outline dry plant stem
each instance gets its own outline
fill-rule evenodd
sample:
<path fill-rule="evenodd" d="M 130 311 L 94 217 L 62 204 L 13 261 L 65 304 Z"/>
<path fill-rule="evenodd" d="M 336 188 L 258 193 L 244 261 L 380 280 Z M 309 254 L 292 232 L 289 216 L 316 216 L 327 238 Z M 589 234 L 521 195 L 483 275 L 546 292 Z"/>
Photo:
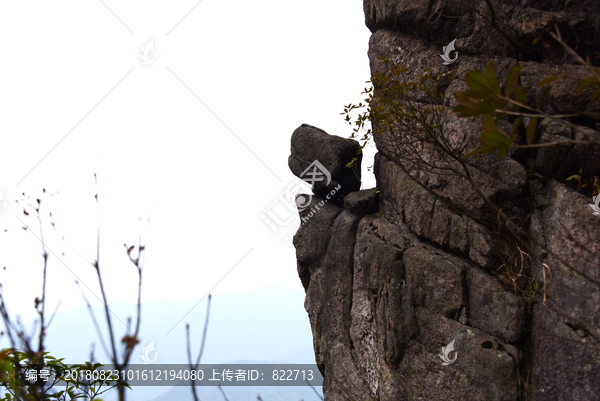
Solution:
<path fill-rule="evenodd" d="M 40 235 L 38 239 L 42 244 L 42 254 L 44 262 L 42 291 L 41 298 L 36 298 L 36 311 L 40 318 L 40 329 L 38 337 L 38 349 L 36 353 L 31 346 L 33 334 L 36 330 L 37 324 L 33 328 L 32 334 L 28 335 L 18 318 L 16 326 L 10 319 L 2 293 L 0 291 L 0 314 L 6 326 L 6 332 L 14 351 L 18 351 L 17 341 L 19 341 L 26 357 L 33 365 L 40 365 L 44 363 L 44 341 L 48 327 L 56 314 L 59 306 L 48 320 L 45 316 L 45 303 L 46 299 L 48 262 L 50 253 L 55 254 L 46 245 L 40 211 L 41 200 L 37 200 L 37 206 L 27 205 L 36 211 L 37 217 L 40 227 Z M 97 260 L 92 264 L 96 269 L 103 296 L 104 304 L 111 336 L 113 352 L 112 359 L 116 366 L 120 370 L 126 367 L 136 341 L 126 341 L 123 363 L 118 363 L 114 335 L 107 302 L 99 267 L 100 241 L 99 237 L 100 229 L 98 225 L 98 239 Z M 24 387 L 17 387 L 14 391 L 7 387 L 7 391 L 17 400 L 48 400 L 49 391 L 56 382 L 45 389 L 36 385 L 28 386 L 34 392 L 28 395 Z M 138 270 L 140 281 L 138 288 L 138 317 L 134 337 L 127 336 L 123 339 L 135 339 L 139 330 L 141 306 L 141 267 L 140 256 L 135 261 Z M 78 383 L 77 389 L 82 390 L 85 394 L 78 394 L 75 398 L 89 397 L 89 390 L 84 383 Z M 99 334 L 105 351 L 109 354 L 101 334 L 95 316 L 91 313 L 94 325 Z M 22 366 L 17 361 L 14 366 L 18 374 L 22 374 Z M 119 386 L 119 399 L 124 401 L 124 387 Z M 96 390 L 96 396 L 109 390 L 101 391 L 102 382 Z M 90 303 L 84 295 L 88 308 L 92 313 Z M 144 250 L 140 237 L 140 250 Z M 98 196 L 96 192 L 96 201 L 98 207 Z M 23 229 L 29 230 L 25 223 Z M 63 395 L 61 399 L 65 400 L 67 395 Z M 29 215 L 26 208 L 24 214 Z M 54 222 L 50 223 L 55 227 Z M 75 281 L 79 288 L 79 283 Z"/>
<path fill-rule="evenodd" d="M 542 266 L 543 274 L 544 288 L 543 295 L 543 299 L 542 303 L 545 304 L 546 300 L 546 269 L 550 270 L 546 263 L 543 263 Z"/>
<path fill-rule="evenodd" d="M 11 320 L 3 297 L 0 292 L 0 313 L 4 322 L 7 334 L 10 340 L 11 344 L 12 350 L 17 350 L 17 345 L 15 335 L 22 343 L 29 342 L 24 332 L 17 329 L 14 325 Z M 16 400 L 23 399 L 19 397 L 25 397 L 26 395 L 25 389 L 20 386 L 16 388 L 16 392 L 13 392 L 9 387 L 8 391 Z M 15 363 L 15 371 L 20 371 L 21 367 L 19 363 Z M 26 349 L 30 349 L 29 344 L 23 344 Z M 15 332 L 13 336 L 13 334 L 13 328 Z"/>
<path fill-rule="evenodd" d="M 229 401 L 228 398 L 227 398 L 225 393 L 220 385 L 219 384 L 218 388 L 222 395 L 225 400 L 225 401 Z"/>
<path fill-rule="evenodd" d="M 40 330 L 38 336 L 38 343 L 37 352 L 33 352 L 32 342 L 35 325 L 31 336 L 27 334 L 21 323 L 17 319 L 17 322 L 20 328 L 14 326 L 11 320 L 2 294 L 0 292 L 0 311 L 12 349 L 16 351 L 19 347 L 16 341 L 17 337 L 26 354 L 30 361 L 34 365 L 43 365 L 44 361 L 44 341 L 47 329 L 54 316 L 54 314 L 47 325 L 45 319 L 45 311 L 46 289 L 48 260 L 49 254 L 45 242 L 43 234 L 43 226 L 40 214 L 41 200 L 37 199 L 37 207 L 30 204 L 28 206 L 35 210 L 40 229 L 40 241 L 42 245 L 43 269 L 43 278 L 41 299 L 36 297 L 35 302 L 35 308 L 40 320 Z M 26 397 L 26 392 L 24 388 L 18 387 L 15 394 L 9 389 L 7 390 L 17 399 L 22 399 L 19 397 Z M 42 399 L 44 391 L 42 387 L 35 386 L 33 395 L 34 399 Z M 15 371 L 20 372 L 21 368 L 20 363 L 15 363 Z"/>
<path fill-rule="evenodd" d="M 557 115 L 553 115 L 546 113 L 541 110 L 502 95 L 498 95 L 499 98 L 519 107 L 532 111 L 534 114 L 502 109 L 495 110 L 496 113 L 524 117 L 537 117 L 548 118 L 562 123 L 579 132 L 587 138 L 587 141 L 578 141 L 574 140 L 566 141 L 566 143 L 576 143 L 589 144 L 591 143 L 600 144 L 597 140 L 596 140 L 588 133 L 584 131 L 581 127 L 574 124 L 560 117 L 575 117 L 581 114 Z M 558 144 L 563 143 L 563 140 L 546 144 L 539 144 L 537 147 L 542 146 L 549 146 L 553 144 Z M 528 145 L 524 147 L 536 147 L 533 145 Z M 518 146 L 510 146 L 513 147 L 520 147 Z"/>
<path fill-rule="evenodd" d="M 555 253 L 547 248 L 542 242 L 535 238 L 513 223 L 512 223 L 510 218 L 493 204 L 481 190 L 471 177 L 464 162 L 460 161 L 468 176 L 467 178 L 475 190 L 493 212 L 497 214 L 502 225 L 505 226 L 514 237 L 516 239 L 529 249 L 531 248 L 523 242 L 524 237 L 533 242 L 554 257 L 560 262 L 575 272 L 581 275 L 585 278 L 594 283 L 600 285 L 600 282 L 592 277 L 588 274 L 574 267 L 573 265 L 561 258 Z"/>
<path fill-rule="evenodd" d="M 324 399 L 318 392 L 312 384 L 307 380 L 305 380 L 305 381 L 315 393 L 321 400 L 325 400 Z"/>
<path fill-rule="evenodd" d="M 195 364 L 192 361 L 191 350 L 190 331 L 189 324 L 186 324 L 186 338 L 188 359 L 188 363 L 191 370 L 197 370 L 201 360 L 203 353 L 209 319 L 211 300 L 212 296 L 209 294 L 208 298 L 206 315 L 202 338 L 201 347 L 197 358 Z M 191 384 L 194 401 L 199 401 L 196 391 L 195 383 L 192 379 Z"/>
<path fill-rule="evenodd" d="M 510 148 L 519 149 L 539 148 L 565 144 L 571 145 L 578 144 L 584 144 L 588 145 L 599 142 L 591 141 L 566 140 L 564 141 L 547 142 L 539 144 L 521 145 L 515 145 L 511 143 L 509 146 Z"/>
<path fill-rule="evenodd" d="M 549 146 L 563 143 L 576 144 L 600 144 L 598 141 L 580 127 L 573 124 L 564 118 L 571 118 L 583 115 L 598 119 L 600 116 L 598 113 L 582 113 L 562 114 L 552 115 L 544 112 L 538 108 L 535 108 L 505 96 L 499 94 L 499 98 L 512 104 L 531 111 L 533 113 L 524 113 L 516 111 L 506 110 L 496 110 L 496 112 L 503 114 L 524 117 L 535 117 L 548 118 L 562 123 L 579 132 L 589 140 L 585 141 L 560 141 L 548 143 L 523 146 L 510 146 L 515 148 L 538 147 Z M 587 69 L 589 73 L 596 77 L 600 82 L 600 75 L 592 65 L 585 60 L 563 40 L 557 25 L 555 25 L 556 33 L 549 33 L 577 62 Z"/>
<path fill-rule="evenodd" d="M 85 302 L 89 313 L 91 317 L 96 331 L 99 337 L 102 346 L 104 351 L 107 355 L 110 355 L 110 353 L 106 346 L 103 336 L 96 318 L 94 314 L 90 303 L 79 285 L 79 282 L 74 282 L 76 283 Z"/>
<path fill-rule="evenodd" d="M 580 55 L 565 42 L 563 40 L 559 29 L 557 25 L 555 25 L 556 33 L 550 33 L 551 36 L 560 43 L 567 52 L 575 58 L 575 60 L 585 67 L 590 73 L 600 80 L 600 75 L 592 65 L 581 57 Z"/>
<path fill-rule="evenodd" d="M 11 321 L 4 299 L 3 294 L 0 293 L 0 314 L 2 317 L 5 326 L 6 332 L 11 344 L 12 349 L 17 349 L 15 338 L 13 335 L 12 321 Z"/>
<path fill-rule="evenodd" d="M 121 362 L 119 360 L 116 347 L 115 335 L 113 327 L 105 289 L 100 270 L 100 215 L 97 185 L 97 175 L 94 174 L 96 189 L 95 199 L 97 210 L 97 248 L 96 259 L 93 264 L 97 274 L 109 333 L 110 343 L 112 353 L 111 358 L 116 370 L 124 370 L 128 365 L 132 353 L 135 346 L 138 342 L 138 336 L 141 320 L 141 293 L 142 271 L 142 254 L 145 250 L 145 245 L 141 245 L 141 236 L 140 236 L 138 248 L 138 257 L 134 260 L 130 254 L 132 248 L 128 248 L 128 254 L 131 261 L 135 264 L 138 271 L 137 317 L 133 335 L 125 335 L 123 338 L 124 347 L 123 354 L 123 358 Z M 122 385 L 123 382 L 121 378 L 118 388 L 119 401 L 125 401 L 125 386 Z M 131 332 L 130 323 L 126 329 Z M 99 326 L 95 324 L 97 331 Z M 101 333 L 99 332 L 101 338 Z"/>
<path fill-rule="evenodd" d="M 456 169 L 451 167 L 442 167 L 433 165 L 429 163 L 421 158 L 417 163 L 423 167 L 425 166 L 437 171 L 444 170 L 463 178 L 467 180 L 472 187 L 492 212 L 494 215 L 498 216 L 501 225 L 507 228 L 509 232 L 517 242 L 523 244 L 527 249 L 531 248 L 525 243 L 525 239 L 532 241 L 553 256 L 559 261 L 574 271 L 595 283 L 600 284 L 586 273 L 581 271 L 568 262 L 564 260 L 550 250 L 538 240 L 512 222 L 510 218 L 489 199 L 483 192 L 473 178 L 465 161 L 454 152 L 445 140 L 445 136 L 443 128 L 439 128 L 443 131 L 438 135 L 432 134 L 425 138 L 416 136 L 414 141 L 409 143 L 419 142 L 425 139 L 425 141 L 431 143 L 436 147 L 438 151 L 441 151 L 452 159 L 460 164 L 462 171 Z M 434 120 L 436 127 L 443 127 L 443 122 L 438 115 L 434 113 Z M 404 128 L 404 126 L 396 125 L 396 129 Z M 411 135 L 416 135 L 413 128 Z M 411 132 L 408 129 L 400 132 Z"/>
<path fill-rule="evenodd" d="M 42 297 L 40 301 L 41 305 L 41 310 L 38 309 L 36 304 L 36 309 L 40 317 L 40 331 L 38 345 L 38 353 L 38 357 L 42 358 L 42 364 L 43 362 L 43 356 L 45 332 L 46 327 L 44 326 L 45 320 L 45 298 L 46 292 L 47 272 L 48 254 L 45 243 L 43 235 L 42 223 L 39 210 L 40 206 L 40 202 L 38 200 L 37 216 L 40 228 L 40 234 L 43 252 L 42 254 L 44 262 L 43 271 Z"/>
<path fill-rule="evenodd" d="M 464 174 L 458 172 L 459 176 L 466 178 L 469 183 L 494 214 L 498 216 L 501 223 L 506 227 L 516 240 L 524 245 L 529 249 L 530 247 L 523 242 L 525 238 L 532 241 L 554 257 L 560 262 L 564 264 L 572 270 L 594 283 L 600 285 L 600 282 L 592 277 L 588 274 L 576 268 L 571 264 L 561 258 L 555 253 L 548 249 L 545 244 L 533 237 L 515 224 L 511 220 L 502 210 L 497 208 L 495 204 L 484 194 L 472 177 L 468 168 L 464 160 L 455 154 L 444 146 L 440 148 L 447 154 L 459 163 L 462 167 Z"/>
<path fill-rule="evenodd" d="M 95 178 L 96 190 L 95 198 L 97 210 L 97 249 L 96 258 L 93 264 L 97 274 L 102 297 L 109 334 L 111 349 L 111 357 L 116 368 L 119 364 L 117 358 L 117 354 L 113 328 L 105 290 L 100 270 L 100 215 L 98 194 L 97 187 L 97 177 L 95 173 L 94 178 Z"/>

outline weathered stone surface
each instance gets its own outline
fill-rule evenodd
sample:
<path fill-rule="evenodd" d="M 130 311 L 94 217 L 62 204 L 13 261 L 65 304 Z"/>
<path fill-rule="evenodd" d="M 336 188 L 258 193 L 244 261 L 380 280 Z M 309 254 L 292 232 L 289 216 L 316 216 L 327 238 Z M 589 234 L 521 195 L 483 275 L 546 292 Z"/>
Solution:
<path fill-rule="evenodd" d="M 600 334 L 600 218 L 593 215 L 590 206 L 591 200 L 562 184 L 552 181 L 535 197 L 539 206 L 532 215 L 531 235 L 535 240 L 533 247 L 538 262 L 534 266 L 534 276 L 540 284 L 544 282 L 544 270 L 541 265 L 546 264 L 546 290 L 547 298 L 553 301 L 570 318 L 582 320 Z"/>
<path fill-rule="evenodd" d="M 361 379 L 361 369 L 347 351 L 350 347 L 349 327 L 351 321 L 353 258 L 355 239 L 359 216 L 332 204 L 329 208 L 339 209 L 338 214 L 330 228 L 326 249 L 319 260 L 309 267 L 310 273 L 305 304 L 312 327 L 316 361 L 325 379 L 323 388 L 329 399 L 336 400 L 348 399 L 343 394 L 361 394 L 365 392 Z M 319 212 L 311 221 L 300 228 L 294 239 L 294 244 L 302 244 L 302 239 L 310 236 L 319 223 Z M 346 388 L 339 386 L 341 382 L 348 383 Z M 299 271 L 304 268 L 298 262 Z"/>
<path fill-rule="evenodd" d="M 451 0 L 442 0 L 434 2 L 423 0 L 364 0 L 364 7 L 367 27 L 375 33 L 381 30 L 392 30 L 423 39 L 438 45 L 440 49 L 452 40 L 457 38 L 456 47 L 459 54 L 511 55 L 521 52 L 527 57 L 547 62 L 556 62 L 565 57 L 559 46 L 550 36 L 557 24 L 565 41 L 578 52 L 588 54 L 597 50 L 600 46 L 600 4 L 594 0 L 587 0 L 568 2 L 558 0 L 518 1 L 505 0 L 491 2 L 500 30 L 494 29 L 490 23 L 490 11 L 485 1 L 469 3 Z M 549 46 L 533 41 L 541 36 Z"/>
<path fill-rule="evenodd" d="M 451 211 L 446 205 L 441 198 L 418 183 L 400 169 L 397 165 L 378 154 L 376 156 L 375 171 L 381 193 L 384 215 L 393 220 L 396 215 L 400 221 L 405 223 L 418 235 L 428 238 L 436 243 L 467 254 L 470 259 L 484 266 L 491 266 L 494 254 L 492 240 L 486 228 L 472 219 Z M 475 199 L 473 194 L 473 203 L 479 203 Z"/>
<path fill-rule="evenodd" d="M 546 306 L 538 304 L 534 309 L 534 317 L 533 328 L 535 333 L 534 338 L 533 396 L 535 400 L 595 400 L 600 399 L 600 354 L 598 338 L 596 334 L 591 334 L 584 326 L 579 326 L 563 316 L 563 311 L 557 312 Z"/>
<path fill-rule="evenodd" d="M 341 360 L 352 361 L 349 369 L 359 368 L 361 393 L 359 398 L 383 400 L 409 400 L 407 390 L 422 399 L 455 399 L 478 400 L 514 400 L 517 393 L 516 368 L 517 350 L 499 339 L 472 327 L 465 326 L 443 315 L 456 317 L 464 302 L 462 271 L 464 263 L 459 259 L 420 242 L 407 226 L 392 224 L 384 218 L 366 217 L 359 222 L 354 249 L 354 273 L 347 280 L 352 283 L 352 300 L 350 334 L 351 344 L 344 350 L 347 356 L 337 354 Z M 454 339 L 457 362 L 446 367 L 441 364 L 440 350 Z M 335 393 L 331 399 L 357 399 L 351 395 L 342 396 L 349 386 L 345 380 L 343 384 L 337 384 L 342 395 Z M 307 305 L 320 305 L 311 298 L 312 294 L 307 293 Z M 327 305 L 341 301 L 337 298 L 327 300 Z M 343 346 L 336 347 L 336 352 L 342 352 Z"/>
<path fill-rule="evenodd" d="M 443 255 L 428 247 L 423 246 L 411 248 L 404 253 L 403 258 L 404 264 L 411 267 L 406 274 L 407 286 L 412 289 L 412 301 L 414 305 L 424 307 L 445 317 L 457 319 L 463 304 L 463 289 L 460 263 L 451 259 L 448 255 Z"/>
<path fill-rule="evenodd" d="M 418 152 L 417 162 L 404 157 L 398 138 L 403 137 L 403 132 L 379 132 L 374 135 L 374 140 L 380 152 L 400 166 L 409 175 L 421 184 L 462 209 L 478 213 L 487 208 L 484 201 L 466 178 L 464 169 L 458 162 L 447 156 L 445 152 L 429 147 L 429 153 Z M 445 71 L 446 67 L 437 61 L 439 50 L 419 39 L 391 31 L 384 30 L 374 33 L 370 40 L 369 56 L 373 73 L 383 72 L 388 67 L 378 58 L 392 55 L 392 61 L 410 67 L 405 78 L 415 81 L 430 68 L 434 73 Z M 526 179 L 526 170 L 524 166 L 511 158 L 516 153 L 511 150 L 503 160 L 498 160 L 497 152 L 487 155 L 479 155 L 465 159 L 469 172 L 480 189 L 488 198 L 502 201 L 500 207 L 508 208 L 511 203 L 518 202 L 523 195 Z M 457 155 L 465 155 L 481 147 L 480 136 L 483 129 L 480 122 L 473 123 L 468 119 L 460 118 L 447 107 L 440 117 L 446 132 L 453 134 L 447 136 L 448 143 Z M 440 81 L 438 88 L 453 106 L 454 93 L 467 89 L 463 80 L 466 73 L 473 70 L 485 71 L 487 61 L 479 58 L 464 56 L 456 67 L 457 78 L 450 84 Z M 499 79 L 504 80 L 512 67 L 518 65 L 516 60 L 498 56 L 494 61 Z M 425 166 L 440 166 L 432 171 L 425 170 Z M 510 126 L 502 128 L 510 131 Z"/>
<path fill-rule="evenodd" d="M 535 255 L 534 276 L 538 283 L 538 290 L 545 298 L 545 302 L 534 307 L 534 350 L 533 389 L 536 399 L 560 400 L 565 399 L 599 399 L 600 392 L 600 219 L 592 214 L 589 199 L 561 184 L 551 181 L 536 197 L 539 207 L 534 212 L 531 228 L 531 235 L 536 240 L 534 246 Z"/>
<path fill-rule="evenodd" d="M 600 146 L 593 144 L 563 144 L 550 147 L 543 147 L 538 150 L 535 169 L 544 174 L 554 177 L 559 180 L 563 180 L 570 176 L 578 173 L 580 169 L 585 170 L 585 174 L 591 176 L 600 176 Z M 590 137 L 600 142 L 600 132 L 594 130 L 586 127 L 577 127 L 582 131 L 573 132 L 574 130 L 565 124 L 548 119 L 544 119 L 541 124 L 541 134 L 540 143 L 548 143 L 570 139 L 581 140 Z M 585 165 L 581 162 L 585 161 Z"/>
<path fill-rule="evenodd" d="M 407 245 L 402 233 L 383 219 L 363 218 L 359 225 L 354 257 L 353 291 L 350 334 L 358 362 L 363 367 L 366 381 L 373 397 L 377 394 L 382 380 L 381 367 L 390 374 L 391 370 L 386 367 L 397 365 L 403 356 L 407 340 L 411 337 L 416 327 L 410 322 L 409 315 L 403 313 L 410 304 L 403 303 L 403 288 L 406 288 L 406 278 L 402 254 Z M 390 242 L 381 239 L 385 236 L 396 239 Z"/>
<path fill-rule="evenodd" d="M 309 260 L 318 261 L 312 264 L 305 305 L 309 314 L 313 331 L 317 361 L 326 376 L 324 391 L 328 400 L 356 400 L 355 394 L 370 400 L 408 400 L 408 391 L 425 399 L 440 399 L 443 395 L 469 400 L 513 400 L 517 392 L 516 373 L 518 351 L 500 338 L 455 321 L 466 306 L 464 272 L 471 268 L 468 262 L 422 243 L 405 224 L 393 224 L 385 218 L 368 216 L 361 219 L 355 214 L 333 205 L 325 208 L 300 229 L 294 240 L 302 260 L 306 260 L 306 249 L 315 246 L 302 243 L 315 232 L 318 241 L 327 243 L 325 253 L 322 245 Z M 439 354 L 442 348 L 454 339 L 458 359 L 455 364 L 443 366 Z M 322 235 L 315 231 L 318 224 L 329 224 Z M 484 284 L 498 291 L 490 277 Z M 503 329 L 503 315 L 495 319 Z"/>
<path fill-rule="evenodd" d="M 420 307 L 416 314 L 421 343 L 409 350 L 402 367 L 406 369 L 409 386 L 419 398 L 413 399 L 432 400 L 497 400 L 516 401 L 519 395 L 517 366 L 518 354 L 517 349 L 475 328 L 469 327 Z M 456 362 L 442 367 L 440 356 L 443 347 L 453 340 L 457 354 Z"/>
<path fill-rule="evenodd" d="M 294 174 L 302 179 L 307 177 L 302 175 L 317 159 L 331 176 L 331 180 L 328 184 L 326 176 L 321 176 L 319 181 L 313 183 L 313 193 L 322 198 L 331 197 L 331 192 L 339 186 L 342 186 L 333 194 L 332 199 L 339 199 L 349 193 L 360 190 L 360 181 L 362 153 L 359 153 L 360 145 L 356 141 L 327 134 L 325 131 L 309 125 L 303 124 L 293 132 L 291 140 L 291 154 L 288 160 L 289 167 Z M 351 169 L 345 166 L 356 157 L 355 167 Z"/>
<path fill-rule="evenodd" d="M 339 201 L 328 203 L 310 216 L 294 238 L 298 259 L 298 271 L 306 292 L 305 306 L 310 318 L 317 361 L 325 377 L 325 400 L 395 401 L 400 400 L 595 400 L 600 398 L 600 219 L 592 214 L 591 197 L 561 182 L 581 169 L 586 178 L 600 174 L 600 150 L 596 145 L 574 144 L 528 149 L 510 149 L 501 161 L 496 152 L 463 159 L 479 193 L 465 177 L 412 162 L 393 136 L 407 134 L 398 130 L 386 138 L 374 123 L 377 150 L 374 167 L 381 210 L 363 210 L 367 191 L 348 193 L 344 209 Z M 557 23 L 566 42 L 583 55 L 595 55 L 600 45 L 600 2 L 593 0 L 491 0 L 498 22 L 519 39 L 516 47 L 486 21 L 487 2 L 382 0 L 364 0 L 366 23 L 373 32 L 368 53 L 373 75 L 388 67 L 377 58 L 391 56 L 392 62 L 409 66 L 408 80 L 414 80 L 430 68 L 433 73 L 455 71 L 457 78 L 452 82 L 441 80 L 437 88 L 446 98 L 433 101 L 443 108 L 447 144 L 461 156 L 480 148 L 481 123 L 449 113 L 456 104 L 454 94 L 467 88 L 464 78 L 469 71 L 483 71 L 491 60 L 502 83 L 513 66 L 521 66 L 520 82 L 533 105 L 543 89 L 536 82 L 552 74 L 564 74 L 565 80 L 557 81 L 541 108 L 549 113 L 570 113 L 574 110 L 600 111 L 600 101 L 589 103 L 590 91 L 576 95 L 576 81 L 587 73 L 548 36 Z M 573 120 L 577 130 L 550 119 L 542 121 L 535 136 L 543 143 L 566 139 L 600 138 L 598 123 L 582 118 Z M 304 164 L 324 155 L 318 141 L 329 136 L 308 125 L 300 129 L 318 138 L 293 145 L 290 167 L 299 175 L 303 165 L 294 158 L 301 153 Z M 419 150 L 423 162 L 455 168 L 457 164 L 426 143 Z M 455 38 L 459 59 L 449 67 L 441 65 L 441 48 Z M 333 169 L 338 166 L 341 178 L 351 150 L 329 157 Z M 506 214 L 521 231 L 509 234 L 498 210 Z M 454 350 L 447 357 L 457 359 L 443 365 L 443 349 L 453 341 Z M 507 289 L 496 276 L 500 276 L 518 282 Z M 497 121 L 502 130 L 511 131 L 511 120 Z M 515 141 L 525 144 L 524 132 L 518 132 Z M 410 99 L 425 105 L 423 95 L 416 95 Z M 314 197 L 311 211 L 324 200 Z M 498 207 L 491 209 L 480 193 Z M 306 219 L 310 213 L 305 210 L 300 213 Z"/>
<path fill-rule="evenodd" d="M 379 207 L 379 196 L 378 192 L 376 188 L 371 188 L 373 189 L 368 189 L 349 193 L 344 199 L 344 207 L 353 211 L 358 214 L 369 214 L 377 212 Z"/>
<path fill-rule="evenodd" d="M 364 5 L 367 27 L 373 32 L 383 29 L 396 30 L 416 36 L 430 39 L 433 32 L 449 37 L 454 36 L 459 32 L 464 36 L 470 34 L 473 28 L 472 24 L 469 20 L 473 19 L 473 13 L 468 7 L 458 2 L 441 1 L 436 3 L 433 11 L 431 2 L 425 0 L 409 1 L 399 1 L 365 0 Z M 457 19 L 452 20 L 444 16 L 461 16 Z"/>
<path fill-rule="evenodd" d="M 495 277 L 490 276 L 476 268 L 468 269 L 466 280 L 468 290 L 469 314 L 469 322 L 474 326 L 505 341 L 516 343 L 520 338 L 525 316 L 525 302 L 504 289 Z"/>
<path fill-rule="evenodd" d="M 528 98 L 529 104 L 535 105 L 545 87 L 537 87 L 538 82 L 545 78 L 552 76 L 559 76 L 563 78 L 553 83 L 552 88 L 540 108 L 549 113 L 568 113 L 574 110 L 589 111 L 600 111 L 600 102 L 590 103 L 590 99 L 593 92 L 591 88 L 586 89 L 579 95 L 577 95 L 577 83 L 580 79 L 588 77 L 589 73 L 583 66 L 573 65 L 554 66 L 535 62 L 520 62 L 521 70 L 521 83 Z"/>
<path fill-rule="evenodd" d="M 322 200 L 314 196 L 309 205 L 300 212 L 301 223 L 301 227 L 293 238 L 293 243 L 296 248 L 296 253 L 299 276 L 306 291 L 310 283 L 311 272 L 318 266 L 321 260 L 325 255 L 331 234 L 331 228 L 335 220 L 342 211 L 342 209 L 330 203 L 324 203 L 315 213 L 315 207 L 318 207 Z"/>
<path fill-rule="evenodd" d="M 468 239 L 470 244 L 469 253 L 470 259 L 475 261 L 483 266 L 486 266 L 490 265 L 490 261 L 489 257 L 492 253 L 492 242 L 486 228 L 469 218 L 466 218 L 467 224 Z"/>

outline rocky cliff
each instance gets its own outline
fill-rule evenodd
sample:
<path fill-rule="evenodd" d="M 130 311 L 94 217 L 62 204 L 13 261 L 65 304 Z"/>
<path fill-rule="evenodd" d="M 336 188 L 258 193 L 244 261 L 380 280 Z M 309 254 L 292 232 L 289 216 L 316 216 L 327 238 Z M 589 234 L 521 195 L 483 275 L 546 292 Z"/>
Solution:
<path fill-rule="evenodd" d="M 345 167 L 356 155 L 358 143 L 330 135 L 306 124 L 293 132 L 290 168 L 299 177 L 315 159 L 331 174 L 316 185 L 311 201 L 300 208 L 301 226 L 294 238 L 299 276 L 306 291 L 305 307 L 310 316 L 316 359 L 325 378 L 325 400 L 600 400 L 600 219 L 589 206 L 592 196 L 564 179 L 582 169 L 589 176 L 600 176 L 600 147 L 588 145 L 565 145 L 511 152 L 499 162 L 497 153 L 466 158 L 470 172 L 483 194 L 520 223 L 526 235 L 517 243 L 503 233 L 502 224 L 466 179 L 418 169 L 405 161 L 393 145 L 374 136 L 379 151 L 373 164 L 378 188 L 360 191 L 360 156 L 351 170 Z M 521 65 L 520 81 L 530 101 L 540 95 L 536 83 L 550 72 L 563 73 L 566 78 L 553 86 L 543 107 L 549 113 L 566 113 L 576 110 L 599 112 L 600 103 L 575 95 L 576 81 L 584 72 L 562 48 L 551 43 L 550 33 L 558 26 L 565 42 L 581 55 L 600 54 L 600 3 L 595 0 L 513 0 L 470 2 L 443 0 L 364 0 L 366 23 L 373 33 L 368 54 L 373 75 L 387 67 L 379 58 L 391 56 L 395 63 L 407 65 L 416 77 L 429 67 L 438 72 L 454 70 L 458 78 L 444 88 L 445 108 L 457 105 L 452 94 L 465 88 L 464 75 L 471 70 L 483 71 L 491 60 L 503 81 L 512 66 Z M 546 119 L 541 122 L 538 134 L 540 144 L 562 138 L 576 139 L 580 131 L 599 140 L 598 125 L 587 120 L 572 120 L 578 129 Z M 457 117 L 449 115 L 446 128 L 465 154 L 480 147 L 481 122 Z M 455 39 L 459 58 L 453 65 L 443 66 L 439 57 L 442 47 Z"/>

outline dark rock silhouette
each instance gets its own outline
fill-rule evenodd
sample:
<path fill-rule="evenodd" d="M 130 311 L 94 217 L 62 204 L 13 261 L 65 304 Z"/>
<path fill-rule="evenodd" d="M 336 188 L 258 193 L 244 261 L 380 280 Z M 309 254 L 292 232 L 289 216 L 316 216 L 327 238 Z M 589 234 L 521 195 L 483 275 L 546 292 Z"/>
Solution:
<path fill-rule="evenodd" d="M 328 184 L 326 180 L 314 182 L 313 193 L 322 198 L 326 198 L 338 185 L 342 186 L 333 194 L 332 199 L 336 200 L 354 191 L 359 191 L 361 182 L 360 177 L 362 156 L 358 142 L 331 135 L 320 129 L 307 124 L 303 124 L 292 133 L 291 146 L 291 154 L 288 160 L 289 167 L 296 176 L 303 178 L 302 174 L 318 160 L 331 176 L 331 180 Z M 345 167 L 356 157 L 355 168 Z"/>

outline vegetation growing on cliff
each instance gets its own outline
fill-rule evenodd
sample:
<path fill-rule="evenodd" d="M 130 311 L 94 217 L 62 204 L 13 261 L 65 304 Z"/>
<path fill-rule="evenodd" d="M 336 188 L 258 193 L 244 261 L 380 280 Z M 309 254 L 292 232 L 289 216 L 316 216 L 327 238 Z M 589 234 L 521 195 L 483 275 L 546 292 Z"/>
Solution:
<path fill-rule="evenodd" d="M 363 103 L 344 105 L 345 121 L 354 127 L 351 137 L 361 140 L 363 148 L 372 138 L 381 150 L 409 175 L 418 180 L 423 177 L 424 172 L 466 180 L 488 207 L 489 216 L 470 216 L 491 225 L 501 241 L 497 243 L 503 251 L 497 266 L 500 277 L 504 283 L 525 299 L 532 300 L 540 290 L 544 303 L 547 266 L 544 266 L 544 283 L 538 283 L 531 277 L 530 246 L 532 242 L 544 247 L 539 241 L 528 234 L 529 216 L 513 215 L 487 196 L 474 177 L 473 157 L 498 151 L 498 159 L 502 161 L 509 152 L 521 151 L 527 171 L 527 181 L 524 190 L 527 202 L 531 202 L 535 189 L 531 180 L 536 160 L 530 155 L 535 149 L 563 145 L 598 146 L 600 142 L 581 123 L 600 120 L 600 114 L 577 109 L 567 114 L 546 112 L 543 105 L 555 82 L 571 77 L 567 75 L 549 75 L 538 81 L 536 86 L 544 89 L 534 102 L 526 96 L 526 90 L 521 84 L 521 69 L 519 65 L 512 67 L 503 83 L 498 79 L 494 65 L 490 61 L 484 72 L 468 71 L 463 78 L 468 90 L 454 91 L 453 96 L 458 105 L 450 108 L 451 100 L 444 95 L 456 77 L 454 70 L 448 73 L 434 72 L 430 67 L 414 79 L 408 67 L 392 63 L 392 56 L 379 59 L 385 63 L 385 70 L 373 76 L 363 94 L 367 95 Z M 573 90 L 577 95 L 588 94 L 590 103 L 597 102 L 600 95 L 600 69 L 579 55 L 562 40 L 557 28 L 552 35 L 568 54 L 587 71 L 587 75 L 579 80 Z M 450 117 L 474 121 L 480 118 L 482 129 L 479 135 L 481 147 L 465 152 L 463 142 L 456 137 L 456 127 L 449 127 Z M 540 124 L 543 119 L 559 122 L 577 133 L 574 137 L 551 141 L 541 141 Z M 588 185 L 596 195 L 600 190 L 598 177 L 582 177 L 581 172 L 569 178 L 578 180 L 578 190 Z"/>

